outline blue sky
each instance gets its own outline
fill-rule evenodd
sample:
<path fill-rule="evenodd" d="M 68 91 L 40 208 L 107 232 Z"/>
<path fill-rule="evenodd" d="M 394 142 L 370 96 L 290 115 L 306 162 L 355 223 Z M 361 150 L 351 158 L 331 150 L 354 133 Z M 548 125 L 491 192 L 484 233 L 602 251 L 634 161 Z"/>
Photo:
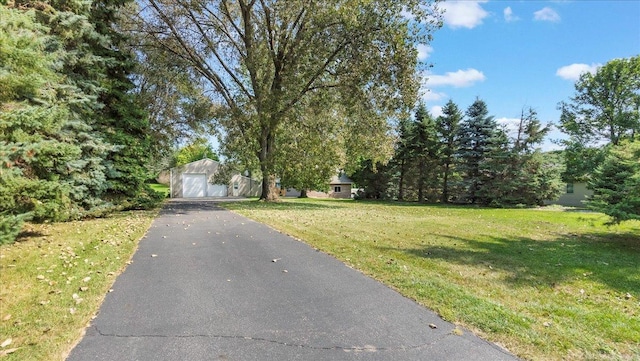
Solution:
<path fill-rule="evenodd" d="M 443 27 L 435 32 L 433 41 L 427 46 L 419 46 L 419 60 L 433 65 L 425 74 L 423 99 L 433 115 L 438 115 L 442 106 L 451 98 L 463 111 L 478 97 L 486 101 L 490 114 L 502 123 L 509 123 L 519 118 L 523 108 L 534 107 L 542 123 L 553 123 L 559 120 L 558 102 L 569 99 L 574 93 L 574 84 L 581 72 L 592 71 L 614 58 L 626 58 L 640 54 L 640 0 L 510 1 L 447 1 L 440 6 L 445 9 Z M 555 129 L 549 136 L 550 140 L 564 137 Z M 548 150 L 556 147 L 548 140 L 542 148 Z"/>

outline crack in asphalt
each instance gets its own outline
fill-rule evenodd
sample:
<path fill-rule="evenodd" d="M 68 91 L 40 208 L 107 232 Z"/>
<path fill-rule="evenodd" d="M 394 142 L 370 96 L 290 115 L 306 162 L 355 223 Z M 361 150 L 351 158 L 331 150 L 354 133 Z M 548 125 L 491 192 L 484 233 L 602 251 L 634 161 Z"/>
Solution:
<path fill-rule="evenodd" d="M 128 338 L 186 338 L 203 338 L 226 339 L 246 341 L 255 341 L 276 344 L 281 346 L 301 348 L 316 350 L 339 350 L 347 352 L 368 352 L 391 351 L 406 351 L 424 348 L 432 346 L 451 334 L 444 334 L 430 342 L 418 345 L 390 347 L 378 347 L 370 345 L 358 346 L 317 346 L 302 344 L 291 343 L 259 337 L 255 337 L 234 335 L 220 335 L 200 334 L 178 335 L 163 335 L 153 334 L 131 335 L 126 335 L 114 333 L 105 333 L 99 330 L 97 326 L 92 326 L 98 334 L 103 337 Z"/>

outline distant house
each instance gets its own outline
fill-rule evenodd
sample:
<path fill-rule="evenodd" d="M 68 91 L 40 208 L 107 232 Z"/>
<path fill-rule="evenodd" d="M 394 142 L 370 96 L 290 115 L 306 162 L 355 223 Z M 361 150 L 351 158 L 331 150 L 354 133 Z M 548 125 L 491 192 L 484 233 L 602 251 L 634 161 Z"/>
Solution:
<path fill-rule="evenodd" d="M 231 196 L 236 197 L 259 196 L 261 191 L 261 183 L 239 174 L 234 175 L 229 184 L 215 184 L 209 183 L 218 170 L 220 163 L 211 159 L 206 158 L 180 166 L 171 168 L 169 177 L 170 181 L 170 194 L 172 198 L 190 198 L 213 197 L 226 197 Z"/>
<path fill-rule="evenodd" d="M 587 188 L 587 184 L 583 182 L 576 183 L 567 183 L 566 186 L 565 193 L 560 196 L 557 200 L 551 201 L 547 201 L 546 204 L 551 204 L 574 207 L 585 207 L 584 201 L 586 201 L 589 197 L 593 195 L 593 192 Z"/>
<path fill-rule="evenodd" d="M 307 195 L 312 198 L 343 198 L 347 199 L 351 198 L 351 191 L 353 182 L 345 173 L 340 173 L 340 174 L 333 176 L 329 182 L 330 188 L 328 192 L 323 192 L 311 191 L 307 192 Z"/>

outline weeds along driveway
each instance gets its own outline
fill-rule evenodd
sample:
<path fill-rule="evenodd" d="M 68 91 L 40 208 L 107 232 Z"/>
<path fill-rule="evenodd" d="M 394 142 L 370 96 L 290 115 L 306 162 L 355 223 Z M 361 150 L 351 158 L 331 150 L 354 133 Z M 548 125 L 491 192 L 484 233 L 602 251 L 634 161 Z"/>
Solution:
<path fill-rule="evenodd" d="M 416 360 L 513 360 L 517 359 L 498 347 L 444 321 L 435 314 L 331 257 L 268 227 L 218 207 L 215 201 L 182 201 L 168 203 L 141 242 L 130 266 L 117 280 L 83 339 L 70 354 L 68 360 Z"/>

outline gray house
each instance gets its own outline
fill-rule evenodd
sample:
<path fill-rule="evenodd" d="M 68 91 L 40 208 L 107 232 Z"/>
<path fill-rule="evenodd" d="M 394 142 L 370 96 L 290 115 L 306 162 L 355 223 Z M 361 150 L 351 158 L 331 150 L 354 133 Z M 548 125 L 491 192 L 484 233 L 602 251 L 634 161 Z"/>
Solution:
<path fill-rule="evenodd" d="M 313 198 L 341 198 L 348 199 L 352 197 L 351 193 L 353 181 L 344 173 L 342 173 L 333 176 L 329 182 L 329 192 L 308 191 L 307 193 L 308 197 Z M 290 193 L 298 194 L 294 196 L 299 196 L 300 192 L 295 190 L 294 189 L 292 193 L 288 190 L 285 196 L 290 196 Z"/>
<path fill-rule="evenodd" d="M 565 191 L 557 200 L 549 201 L 545 202 L 548 204 L 551 204 L 574 207 L 584 207 L 586 206 L 583 202 L 587 200 L 592 194 L 593 196 L 593 191 L 589 190 L 586 183 L 580 182 L 582 183 L 567 183 Z"/>
<path fill-rule="evenodd" d="M 171 168 L 169 177 L 170 181 L 170 197 L 175 198 L 225 197 L 231 196 L 238 197 L 258 196 L 261 191 L 261 184 L 250 178 L 237 174 L 232 177 L 230 184 L 214 184 L 210 183 L 212 177 L 218 170 L 220 163 L 211 159 L 206 158 L 201 160 L 193 162 L 177 167 Z"/>

